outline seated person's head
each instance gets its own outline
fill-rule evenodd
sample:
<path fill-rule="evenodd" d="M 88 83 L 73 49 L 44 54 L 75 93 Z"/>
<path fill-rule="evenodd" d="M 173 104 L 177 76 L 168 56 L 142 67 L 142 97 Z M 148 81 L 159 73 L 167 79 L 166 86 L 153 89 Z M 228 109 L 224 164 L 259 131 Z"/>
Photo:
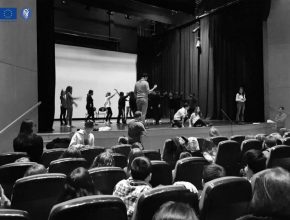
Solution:
<path fill-rule="evenodd" d="M 24 177 L 35 175 L 48 173 L 47 172 L 47 169 L 41 164 L 35 164 L 33 165 L 27 169 L 24 175 Z"/>
<path fill-rule="evenodd" d="M 282 136 L 278 133 L 276 132 L 269 135 L 273 137 L 276 139 L 277 145 L 281 145 L 282 143 Z"/>
<path fill-rule="evenodd" d="M 143 146 L 140 142 L 136 142 L 132 144 L 131 149 L 138 148 L 141 150 L 145 148 Z"/>
<path fill-rule="evenodd" d="M 124 136 L 120 137 L 119 136 L 118 143 L 119 144 L 128 144 L 128 138 Z"/>
<path fill-rule="evenodd" d="M 179 157 L 179 159 L 187 158 L 188 157 L 192 157 L 192 155 L 188 152 L 182 152 Z"/>
<path fill-rule="evenodd" d="M 261 151 L 252 149 L 253 150 L 248 150 L 243 156 L 243 161 L 246 166 L 244 169 L 246 175 L 248 179 L 251 179 L 254 174 L 263 170 L 266 168 L 266 158 L 262 152 Z"/>
<path fill-rule="evenodd" d="M 290 206 L 290 173 L 284 169 L 277 167 L 279 168 L 267 169 L 258 173 L 254 175 L 252 179 L 252 183 L 253 195 L 251 203 L 251 213 L 257 216 L 265 216 L 276 217 L 278 219 L 289 219 L 290 213 L 289 204 Z"/>
<path fill-rule="evenodd" d="M 130 152 L 128 156 L 128 161 L 127 170 L 130 171 L 131 165 L 133 160 L 138 157 L 144 157 L 144 154 L 140 148 L 133 148 Z"/>
<path fill-rule="evenodd" d="M 169 202 L 164 203 L 154 215 L 152 219 L 153 220 L 198 220 L 194 210 L 187 204 L 178 202 L 169 201 Z"/>
<path fill-rule="evenodd" d="M 211 128 L 210 126 L 209 133 L 209 137 L 213 137 L 220 136 L 220 134 L 217 128 L 213 126 Z"/>
<path fill-rule="evenodd" d="M 90 120 L 89 120 L 85 122 L 85 132 L 87 133 L 91 133 L 93 130 L 94 126 L 94 122 Z"/>
<path fill-rule="evenodd" d="M 115 162 L 114 163 L 114 159 L 111 153 L 107 151 L 105 152 L 104 152 L 95 157 L 95 158 L 92 164 L 91 168 L 98 167 L 110 167 L 114 166 Z"/>
<path fill-rule="evenodd" d="M 138 120 L 141 120 L 142 114 L 142 112 L 140 111 L 136 111 L 134 114 L 134 118 Z"/>
<path fill-rule="evenodd" d="M 264 134 L 257 134 L 255 137 L 255 139 L 260 140 L 258 141 L 264 142 L 264 141 L 266 137 L 266 135 Z"/>
<path fill-rule="evenodd" d="M 19 134 L 28 135 L 32 134 L 34 130 L 33 131 L 34 123 L 32 120 L 24 120 L 21 124 Z"/>
<path fill-rule="evenodd" d="M 216 164 L 212 164 L 210 165 L 204 166 L 203 173 L 202 172 L 203 184 L 204 184 L 212 180 L 226 176 L 226 174 L 225 169 L 221 166 Z"/>
<path fill-rule="evenodd" d="M 30 159 L 27 157 L 20 157 L 22 158 L 18 158 L 15 162 L 15 163 L 22 162 L 30 162 Z"/>
<path fill-rule="evenodd" d="M 137 180 L 149 182 L 151 178 L 151 169 L 152 169 L 150 160 L 148 158 L 144 157 L 137 157 L 132 161 L 130 169 L 131 171 L 131 175 L 134 180 Z"/>
<path fill-rule="evenodd" d="M 60 159 L 65 158 L 82 158 L 82 155 L 80 150 L 74 147 L 68 147 L 62 154 L 60 157 Z"/>
<path fill-rule="evenodd" d="M 270 135 L 266 137 L 264 141 L 263 146 L 264 149 L 268 149 L 277 145 L 277 141 L 275 137 L 271 135 Z"/>

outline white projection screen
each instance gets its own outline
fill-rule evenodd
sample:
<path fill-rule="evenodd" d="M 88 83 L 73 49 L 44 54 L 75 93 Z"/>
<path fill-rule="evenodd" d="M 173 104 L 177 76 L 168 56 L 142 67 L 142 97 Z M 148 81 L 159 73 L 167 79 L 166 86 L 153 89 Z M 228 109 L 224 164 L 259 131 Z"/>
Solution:
<path fill-rule="evenodd" d="M 59 119 L 60 111 L 60 99 L 59 97 L 61 89 L 65 89 L 69 85 L 73 87 L 73 97 L 81 97 L 81 99 L 76 101 L 79 107 L 74 107 L 73 118 L 84 118 L 86 113 L 86 98 L 88 90 L 92 89 L 94 92 L 94 104 L 97 109 L 103 106 L 105 101 L 105 93 L 109 90 L 112 94 L 115 88 L 116 90 L 126 92 L 133 91 L 136 80 L 136 69 L 137 55 L 135 54 L 122 53 L 89 48 L 56 44 L 55 47 L 56 81 L 55 100 L 55 119 Z M 113 117 L 117 117 L 118 111 L 118 95 L 112 98 L 112 105 Z"/>

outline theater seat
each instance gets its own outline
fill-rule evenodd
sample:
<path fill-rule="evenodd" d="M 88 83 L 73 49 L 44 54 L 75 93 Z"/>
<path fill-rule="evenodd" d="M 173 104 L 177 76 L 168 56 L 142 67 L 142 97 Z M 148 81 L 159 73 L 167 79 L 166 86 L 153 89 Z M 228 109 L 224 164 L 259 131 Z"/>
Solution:
<path fill-rule="evenodd" d="M 217 154 L 216 156 L 215 163 L 224 167 L 226 171 L 226 175 L 229 176 L 239 176 L 240 169 L 241 167 L 240 163 L 241 155 L 240 145 L 236 142 L 234 141 L 229 140 L 225 141 L 219 142 Z"/>
<path fill-rule="evenodd" d="M 0 167 L 0 183 L 2 186 L 4 190 L 5 194 L 8 198 L 11 198 L 12 190 L 13 190 L 13 186 L 16 181 L 17 180 L 23 177 L 27 169 L 31 166 L 35 164 L 34 162 L 21 162 L 17 163 L 12 163 L 4 165 Z"/>
<path fill-rule="evenodd" d="M 189 157 L 180 160 L 176 163 L 175 170 L 174 169 L 175 175 L 174 182 L 181 181 L 186 181 L 191 183 L 198 189 L 202 189 L 202 174 L 204 166 L 209 164 L 207 160 L 206 160 L 202 157 Z"/>
<path fill-rule="evenodd" d="M 290 137 L 288 137 L 283 140 L 283 145 L 285 145 L 290 146 Z"/>
<path fill-rule="evenodd" d="M 64 159 L 59 159 L 51 162 L 49 166 L 49 173 L 62 173 L 68 175 L 75 169 L 79 167 L 81 167 L 88 168 L 88 164 L 86 160 L 82 158 L 62 158 Z"/>
<path fill-rule="evenodd" d="M 92 164 L 96 156 L 97 156 L 105 151 L 105 148 L 103 147 L 97 147 L 93 146 L 95 147 L 86 147 L 82 149 L 81 150 L 82 156 L 86 159 L 89 164 Z"/>
<path fill-rule="evenodd" d="M 235 141 L 239 143 L 240 146 L 245 139 L 245 136 L 243 135 L 234 135 L 230 137 L 230 141 L 231 140 Z"/>
<path fill-rule="evenodd" d="M 151 160 L 152 168 L 152 174 L 150 182 L 151 186 L 154 187 L 161 185 L 171 185 L 172 183 L 172 171 L 170 166 L 164 161 L 153 160 L 152 162 Z"/>
<path fill-rule="evenodd" d="M 189 191 L 185 187 L 181 186 L 164 186 L 162 187 L 158 187 L 144 193 L 140 196 L 137 202 L 134 214 L 132 220 L 151 220 L 154 214 L 159 208 L 160 206 L 166 202 L 171 201 L 175 201 L 179 202 L 188 203 L 198 214 L 198 195 Z"/>
<path fill-rule="evenodd" d="M 217 147 L 220 142 L 228 140 L 228 138 L 224 136 L 217 136 L 215 137 L 211 137 L 210 140 L 214 143 L 215 147 L 216 145 Z"/>
<path fill-rule="evenodd" d="M 204 187 L 199 204 L 200 210 L 200 220 L 233 220 L 248 213 L 249 203 L 251 199 L 252 195 L 252 191 L 250 182 L 244 178 L 240 177 L 223 177 L 207 182 Z"/>
<path fill-rule="evenodd" d="M 128 156 L 131 150 L 131 145 L 129 144 L 126 144 L 122 145 L 118 145 L 114 146 L 111 148 L 114 153 L 117 153 L 122 154 L 126 156 L 127 159 L 128 157 Z"/>
<path fill-rule="evenodd" d="M 118 167 L 99 167 L 91 169 L 90 168 L 89 172 L 94 182 L 95 189 L 105 195 L 112 195 L 115 185 L 121 180 L 126 179 L 126 175 L 123 169 L 122 169 Z"/>
<path fill-rule="evenodd" d="M 115 167 L 118 167 L 123 168 L 127 166 L 127 157 L 125 155 L 117 153 L 112 153 L 112 155 L 114 159 Z"/>
<path fill-rule="evenodd" d="M 82 197 L 64 202 L 56 205 L 53 207 L 50 213 L 49 220 L 127 220 L 127 213 L 125 205 L 120 198 L 113 196 L 108 196 L 110 195 L 104 196 L 97 195 L 91 196 Z"/>
<path fill-rule="evenodd" d="M 13 209 L 0 209 L 0 219 L 3 220 L 30 220 L 29 214 L 26 211 Z"/>
<path fill-rule="evenodd" d="M 260 141 L 255 139 L 247 139 L 249 140 L 244 140 L 241 145 L 241 155 L 242 155 L 249 150 L 253 149 L 258 150 L 262 150 L 262 145 L 264 144 Z"/>
<path fill-rule="evenodd" d="M 0 153 L 0 166 L 10 163 L 13 163 L 18 159 L 22 157 L 28 157 L 27 153 L 23 152 L 8 152 L 4 153 Z"/>
<path fill-rule="evenodd" d="M 212 148 L 213 144 L 214 143 L 209 140 L 201 137 L 197 137 L 197 142 L 198 140 L 200 150 L 203 151 L 208 150 L 206 149 Z"/>
<path fill-rule="evenodd" d="M 279 166 L 289 171 L 290 171 L 290 146 L 284 145 L 278 145 L 280 146 L 273 147 L 270 152 L 269 160 L 267 162 L 267 168 L 271 168 Z"/>
<path fill-rule="evenodd" d="M 41 160 L 43 165 L 46 167 L 48 167 L 52 161 L 59 159 L 60 157 L 66 149 L 64 148 L 59 148 L 57 149 L 53 149 L 47 150 L 43 152 Z"/>
<path fill-rule="evenodd" d="M 145 156 L 146 157 L 150 160 L 161 160 L 161 157 L 160 150 L 156 151 L 152 150 L 143 150 L 143 152 Z"/>
<path fill-rule="evenodd" d="M 17 180 L 14 186 L 13 191 L 11 204 L 12 208 L 19 209 L 27 211 L 30 215 L 32 220 L 36 220 L 47 219 L 49 215 L 51 209 L 57 202 L 64 189 L 64 185 L 66 180 L 66 175 L 62 174 L 42 174 L 38 175 L 35 175 L 22 178 Z"/>

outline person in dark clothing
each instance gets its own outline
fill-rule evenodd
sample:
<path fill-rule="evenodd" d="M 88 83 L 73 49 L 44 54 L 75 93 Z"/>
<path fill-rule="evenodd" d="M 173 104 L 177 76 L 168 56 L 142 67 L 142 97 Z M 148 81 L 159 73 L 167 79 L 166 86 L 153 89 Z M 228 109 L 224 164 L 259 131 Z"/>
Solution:
<path fill-rule="evenodd" d="M 151 108 L 152 118 L 154 118 L 156 125 L 158 125 L 161 118 L 161 99 L 160 92 L 158 91 L 155 92 L 157 93 L 153 93 L 151 99 Z"/>
<path fill-rule="evenodd" d="M 34 134 L 33 130 L 34 124 L 32 120 L 26 120 L 22 122 L 18 136 L 13 140 L 13 147 L 15 152 L 26 152 L 30 158 L 31 161 L 36 162 L 41 162 L 41 158 L 43 151 L 43 141 L 42 137 L 35 134 Z"/>
<path fill-rule="evenodd" d="M 94 113 L 96 109 L 94 106 L 93 101 L 93 97 L 92 99 L 93 94 L 93 90 L 89 90 L 89 92 L 88 92 L 86 101 L 87 101 L 86 107 L 88 115 L 86 119 L 87 120 L 91 119 L 94 123 L 95 122 Z"/>
<path fill-rule="evenodd" d="M 118 106 L 118 111 L 117 124 L 120 124 L 120 120 L 122 117 L 122 123 L 125 124 L 126 124 L 125 111 L 125 109 L 127 98 L 129 95 L 130 94 L 124 95 L 124 92 L 120 92 L 120 93 L 116 90 L 115 90 L 118 94 L 119 95 Z"/>
<path fill-rule="evenodd" d="M 67 124 L 66 117 L 66 110 L 67 112 L 66 108 L 67 110 L 66 103 L 66 95 L 64 90 L 61 90 L 60 96 L 61 104 L 61 108 L 60 106 L 61 111 L 60 116 L 60 120 L 61 126 L 65 125 Z"/>
<path fill-rule="evenodd" d="M 177 91 L 176 91 L 173 96 L 173 100 L 174 112 L 176 112 L 180 109 L 181 103 L 181 97 Z"/>
<path fill-rule="evenodd" d="M 191 115 L 194 111 L 197 106 L 197 98 L 196 100 L 195 95 L 194 93 L 190 93 L 187 100 L 186 101 L 189 105 L 188 117 L 192 116 Z"/>
<path fill-rule="evenodd" d="M 171 92 L 169 92 L 168 97 L 168 102 L 169 114 L 170 122 L 173 122 L 173 118 L 175 113 L 175 102 L 173 97 L 173 93 Z"/>
<path fill-rule="evenodd" d="M 129 106 L 130 110 L 128 112 L 127 110 L 126 117 L 127 118 L 130 113 L 130 117 L 133 117 L 135 112 L 137 111 L 136 97 L 135 96 L 134 92 L 130 92 L 129 95 Z"/>

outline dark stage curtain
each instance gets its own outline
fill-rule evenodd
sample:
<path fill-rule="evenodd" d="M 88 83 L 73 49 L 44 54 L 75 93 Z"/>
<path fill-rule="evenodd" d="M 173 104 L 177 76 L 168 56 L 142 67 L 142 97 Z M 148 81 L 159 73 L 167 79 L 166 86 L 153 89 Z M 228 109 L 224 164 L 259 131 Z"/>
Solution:
<path fill-rule="evenodd" d="M 245 85 L 247 99 L 246 110 L 246 121 L 264 121 L 263 74 L 263 51 L 262 20 L 260 14 L 255 13 L 255 8 L 250 8 L 247 2 L 246 4 L 236 6 L 200 20 L 200 35 L 201 45 L 200 49 L 196 48 L 196 44 L 198 37 L 198 33 L 191 32 L 196 26 L 196 24 L 174 30 L 162 36 L 154 37 L 145 41 L 141 37 L 138 44 L 142 46 L 142 50 L 139 50 L 137 68 L 139 72 L 147 72 L 151 74 L 150 81 L 151 84 L 156 83 L 161 91 L 177 91 L 182 94 L 186 98 L 189 93 L 195 93 L 202 111 L 207 118 L 216 119 L 223 119 L 222 108 L 234 121 L 236 109 L 235 96 L 240 85 Z"/>

